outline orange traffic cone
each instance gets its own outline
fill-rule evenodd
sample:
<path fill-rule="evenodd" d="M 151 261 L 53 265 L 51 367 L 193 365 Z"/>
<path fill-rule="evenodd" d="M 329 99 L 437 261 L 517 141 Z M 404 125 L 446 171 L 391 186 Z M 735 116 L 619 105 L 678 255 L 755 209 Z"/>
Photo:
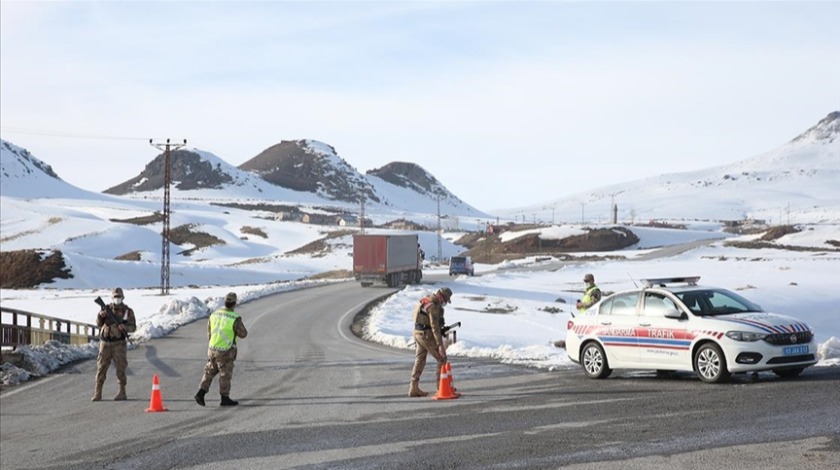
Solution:
<path fill-rule="evenodd" d="M 441 371 L 440 382 L 437 393 L 433 398 L 434 400 L 456 399 L 462 395 L 460 393 L 456 393 L 452 390 L 449 371 L 450 369 L 448 361 L 443 367 Z"/>
<path fill-rule="evenodd" d="M 452 372 L 451 363 L 447 362 L 445 365 L 446 370 L 451 390 L 455 393 L 457 394 L 457 389 L 454 385 L 454 376 Z"/>
<path fill-rule="evenodd" d="M 158 412 L 167 411 L 167 409 L 163 407 L 162 398 L 160 388 L 158 375 L 156 373 L 153 377 L 153 381 L 150 404 L 149 408 L 144 411 L 149 412 Z"/>

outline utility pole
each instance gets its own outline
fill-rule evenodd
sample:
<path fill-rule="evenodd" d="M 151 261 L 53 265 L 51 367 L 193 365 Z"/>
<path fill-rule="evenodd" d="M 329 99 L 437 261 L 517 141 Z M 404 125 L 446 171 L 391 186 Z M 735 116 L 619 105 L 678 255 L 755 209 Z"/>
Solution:
<path fill-rule="evenodd" d="M 365 233 L 365 226 L 364 222 L 365 214 L 365 198 L 364 194 L 362 194 L 361 201 L 361 213 L 359 221 L 360 227 L 360 233 L 363 234 Z"/>
<path fill-rule="evenodd" d="M 581 224 L 584 225 L 585 223 L 584 210 L 585 206 L 585 202 L 581 202 L 580 205 L 581 205 L 582 215 Z"/>
<path fill-rule="evenodd" d="M 437 258 L 439 262 L 442 261 L 442 232 L 441 225 L 440 202 L 440 195 L 437 198 L 437 230 L 438 234 L 437 239 Z"/>
<path fill-rule="evenodd" d="M 152 139 L 148 141 L 153 147 L 164 151 L 164 187 L 163 220 L 162 239 L 161 244 L 162 248 L 161 267 L 161 295 L 168 295 L 170 286 L 170 214 L 171 216 L 170 201 L 171 169 L 171 150 L 176 150 L 186 145 L 187 141 L 184 138 L 183 143 L 175 144 L 170 144 L 170 139 L 166 139 L 166 143 L 154 143 Z"/>

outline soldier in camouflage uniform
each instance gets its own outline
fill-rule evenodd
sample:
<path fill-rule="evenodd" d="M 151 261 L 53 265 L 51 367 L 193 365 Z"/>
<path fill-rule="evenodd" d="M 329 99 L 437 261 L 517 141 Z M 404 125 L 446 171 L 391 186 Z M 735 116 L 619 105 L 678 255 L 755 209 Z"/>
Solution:
<path fill-rule="evenodd" d="M 136 323 L 134 311 L 123 302 L 124 298 L 123 290 L 117 286 L 112 293 L 112 301 L 110 308 L 119 323 L 111 324 L 104 309 L 99 312 L 95 321 L 100 330 L 99 351 L 97 361 L 97 370 L 95 382 L 95 391 L 91 401 L 100 401 L 102 397 L 102 389 L 112 360 L 115 365 L 117 378 L 119 385 L 119 391 L 113 400 L 126 400 L 126 394 L 127 344 L 128 333 L 136 332 Z"/>
<path fill-rule="evenodd" d="M 428 354 L 432 355 L 437 361 L 437 367 L 435 384 L 439 384 L 442 366 L 447 362 L 446 347 L 441 329 L 444 325 L 444 305 L 450 302 L 452 292 L 450 288 L 446 287 L 440 289 L 433 294 L 423 298 L 414 309 L 413 314 L 414 322 L 415 362 L 412 370 L 408 397 L 423 397 L 429 394 L 419 388 L 420 377 L 424 370 Z"/>
<path fill-rule="evenodd" d="M 221 397 L 220 406 L 235 406 L 239 403 L 229 398 L 231 382 L 235 359 L 237 355 L 236 338 L 243 338 L 247 337 L 247 331 L 240 316 L 234 311 L 237 301 L 237 295 L 232 292 L 226 295 L 224 307 L 211 314 L 208 323 L 208 336 L 209 340 L 208 353 L 208 358 L 198 392 L 194 397 L 196 402 L 201 406 L 205 406 L 204 398 L 215 376 L 219 375 L 219 389 Z"/>

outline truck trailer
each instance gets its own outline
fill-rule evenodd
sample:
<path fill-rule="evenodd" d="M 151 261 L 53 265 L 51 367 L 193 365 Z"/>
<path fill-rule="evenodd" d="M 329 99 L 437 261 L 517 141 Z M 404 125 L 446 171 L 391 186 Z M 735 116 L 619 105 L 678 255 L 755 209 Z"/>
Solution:
<path fill-rule="evenodd" d="M 410 284 L 419 283 L 422 277 L 422 267 L 421 252 L 416 234 L 407 235 L 373 234 L 356 234 L 353 238 L 353 271 L 355 279 L 360 281 L 362 287 L 368 287 L 375 284 L 396 287 L 402 284 Z"/>

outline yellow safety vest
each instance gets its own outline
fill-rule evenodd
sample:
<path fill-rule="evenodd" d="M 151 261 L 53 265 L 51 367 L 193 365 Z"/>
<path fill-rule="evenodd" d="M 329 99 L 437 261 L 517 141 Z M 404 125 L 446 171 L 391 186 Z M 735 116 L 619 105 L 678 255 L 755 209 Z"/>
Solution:
<path fill-rule="evenodd" d="M 592 298 L 591 293 L 596 289 L 598 289 L 597 285 L 594 285 L 588 289 L 587 290 L 584 295 L 581 301 L 582 304 L 586 304 L 590 302 L 591 302 Z M 588 308 L 589 307 L 582 307 L 578 309 L 581 313 L 585 312 Z"/>
<path fill-rule="evenodd" d="M 231 349 L 235 344 L 235 338 L 234 323 L 240 316 L 232 310 L 223 308 L 216 311 L 211 315 L 209 320 L 210 324 L 210 332 L 209 349 L 217 351 L 226 351 Z"/>

